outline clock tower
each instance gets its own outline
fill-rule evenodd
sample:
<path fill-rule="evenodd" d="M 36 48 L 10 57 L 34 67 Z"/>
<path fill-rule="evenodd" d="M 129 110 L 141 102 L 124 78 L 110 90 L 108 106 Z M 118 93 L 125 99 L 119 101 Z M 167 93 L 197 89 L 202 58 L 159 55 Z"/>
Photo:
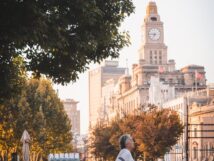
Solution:
<path fill-rule="evenodd" d="M 167 61 L 168 63 L 167 56 L 167 47 L 164 42 L 164 32 L 163 23 L 160 19 L 160 17 L 158 13 L 157 7 L 155 2 L 149 2 L 148 6 L 147 7 L 146 14 L 142 28 L 143 36 L 142 35 L 143 41 L 141 47 L 139 51 L 139 55 L 140 63 L 142 64 L 162 66 L 167 68 Z"/>

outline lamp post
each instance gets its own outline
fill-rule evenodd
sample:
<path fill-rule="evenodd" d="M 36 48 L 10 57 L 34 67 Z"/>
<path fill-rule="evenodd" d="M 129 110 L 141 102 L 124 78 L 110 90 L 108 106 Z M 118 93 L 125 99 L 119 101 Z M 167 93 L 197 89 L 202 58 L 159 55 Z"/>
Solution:
<path fill-rule="evenodd" d="M 189 139 L 188 141 L 189 137 L 188 133 L 189 129 L 189 126 L 188 128 L 189 124 L 189 116 L 188 118 L 189 114 L 189 102 L 187 97 L 185 97 L 186 99 L 185 98 L 186 102 L 186 140 L 185 149 L 186 157 L 186 161 L 189 161 Z"/>

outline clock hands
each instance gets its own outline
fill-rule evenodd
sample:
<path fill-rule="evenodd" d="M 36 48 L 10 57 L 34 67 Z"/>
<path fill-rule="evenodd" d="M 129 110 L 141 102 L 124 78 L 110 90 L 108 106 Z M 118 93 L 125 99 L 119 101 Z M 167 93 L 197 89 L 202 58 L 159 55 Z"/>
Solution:
<path fill-rule="evenodd" d="M 150 36 L 155 37 L 156 35 L 156 33 L 151 33 Z"/>
<path fill-rule="evenodd" d="M 149 31 L 149 35 L 152 40 L 158 40 L 160 36 L 160 31 L 157 29 L 152 29 Z"/>

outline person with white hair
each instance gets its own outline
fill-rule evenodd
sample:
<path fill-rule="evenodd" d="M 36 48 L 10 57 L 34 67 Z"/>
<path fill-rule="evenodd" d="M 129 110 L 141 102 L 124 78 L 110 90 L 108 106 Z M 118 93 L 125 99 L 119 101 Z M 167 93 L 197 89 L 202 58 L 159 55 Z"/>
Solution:
<path fill-rule="evenodd" d="M 134 161 L 133 156 L 132 158 L 131 152 L 134 148 L 134 142 L 132 138 L 129 134 L 125 134 L 121 136 L 119 140 L 120 148 L 121 149 L 115 161 Z"/>

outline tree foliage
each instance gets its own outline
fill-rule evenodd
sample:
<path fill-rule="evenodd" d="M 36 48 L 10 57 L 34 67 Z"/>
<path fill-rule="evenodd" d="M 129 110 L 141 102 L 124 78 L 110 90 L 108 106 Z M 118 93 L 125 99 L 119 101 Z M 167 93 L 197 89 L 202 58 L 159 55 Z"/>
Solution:
<path fill-rule="evenodd" d="M 136 126 L 137 131 L 132 135 L 136 138 L 135 140 L 138 146 L 138 150 L 144 154 L 149 160 L 154 160 L 160 157 L 163 157 L 166 152 L 169 152 L 172 146 L 175 145 L 183 131 L 183 126 L 180 121 L 179 117 L 175 111 L 168 109 L 164 109 L 160 110 L 158 109 L 154 109 L 152 110 L 144 113 L 143 116 L 142 123 L 137 123 Z"/>
<path fill-rule="evenodd" d="M 55 82 L 60 83 L 67 83 L 72 80 L 74 81 L 78 78 L 78 73 L 85 71 L 89 63 L 94 62 L 99 62 L 108 57 L 118 57 L 120 49 L 129 44 L 127 33 L 119 31 L 119 27 L 124 18 L 132 13 L 134 9 L 133 4 L 131 0 L 92 0 L 88 1 L 80 0 L 1 0 L 0 3 L 0 59 L 0 71 L 7 71 L 6 74 L 11 74 L 14 72 L 12 68 L 8 69 L 15 56 L 20 56 L 24 59 L 26 70 L 34 72 L 35 76 L 40 76 L 40 74 L 44 74 L 50 78 Z M 1 76 L 1 81 L 5 81 L 5 75 Z"/>
<path fill-rule="evenodd" d="M 175 111 L 168 109 L 159 109 L 153 107 L 146 111 L 142 111 L 139 115 L 128 115 L 123 118 L 114 120 L 114 121 L 107 125 L 98 124 L 93 130 L 91 141 L 92 143 L 91 148 L 93 149 L 93 153 L 96 157 L 101 158 L 105 160 L 113 161 L 116 157 L 119 151 L 119 147 L 118 142 L 119 138 L 122 134 L 127 133 L 132 135 L 136 146 L 132 155 L 137 159 L 145 157 L 147 161 L 148 160 L 155 160 L 160 157 L 163 157 L 165 153 L 169 151 L 173 145 L 175 145 L 183 131 L 183 126 L 180 121 L 179 117 Z"/>
<path fill-rule="evenodd" d="M 21 94 L 21 91 L 25 83 L 26 79 L 26 72 L 23 60 L 20 56 L 16 56 L 8 58 L 4 58 L 7 60 L 3 60 L 3 55 L 2 57 L 0 53 L 0 104 L 9 100 L 13 97 L 17 97 L 16 96 Z M 1 50 L 0 52 L 1 54 Z"/>
<path fill-rule="evenodd" d="M 31 157 L 32 161 L 37 161 L 40 157 L 46 158 L 49 153 L 60 152 L 69 152 L 72 150 L 71 139 L 72 141 L 71 129 L 71 125 L 69 120 L 64 110 L 61 102 L 51 85 L 50 81 L 43 79 L 39 80 L 33 79 L 29 79 L 25 85 L 25 87 L 20 94 L 14 99 L 12 99 L 5 104 L 0 106 L 0 119 L 0 133 L 0 151 L 5 155 L 12 152 L 21 152 L 21 146 L 20 139 L 23 132 L 26 129 L 29 133 L 32 139 L 31 144 Z"/>
<path fill-rule="evenodd" d="M 52 87 L 51 83 L 47 80 L 43 79 L 44 80 L 31 79 L 28 83 L 26 90 L 27 101 L 29 105 L 31 112 L 31 116 L 30 114 L 29 120 L 26 120 L 24 115 L 18 116 L 18 119 L 24 123 L 23 128 L 28 129 L 34 139 L 35 145 L 40 145 L 35 147 L 35 151 L 40 149 L 42 153 L 46 155 L 52 152 L 67 151 L 65 150 L 71 151 L 71 127 L 70 122 L 63 108 L 63 105 Z M 20 116 L 24 116 L 23 120 Z M 18 121 L 18 123 L 18 125 L 22 125 Z"/>
<path fill-rule="evenodd" d="M 112 131 L 113 133 L 115 128 L 118 129 L 118 124 L 114 123 L 116 124 L 112 124 L 112 126 L 107 126 L 100 124 L 98 124 L 92 133 L 93 137 L 92 139 L 91 137 L 92 143 L 92 152 L 97 158 L 107 160 L 114 160 L 114 156 L 115 156 L 118 150 L 119 149 L 110 142 L 112 133 Z M 99 149 L 101 150 L 98 150 Z"/>

